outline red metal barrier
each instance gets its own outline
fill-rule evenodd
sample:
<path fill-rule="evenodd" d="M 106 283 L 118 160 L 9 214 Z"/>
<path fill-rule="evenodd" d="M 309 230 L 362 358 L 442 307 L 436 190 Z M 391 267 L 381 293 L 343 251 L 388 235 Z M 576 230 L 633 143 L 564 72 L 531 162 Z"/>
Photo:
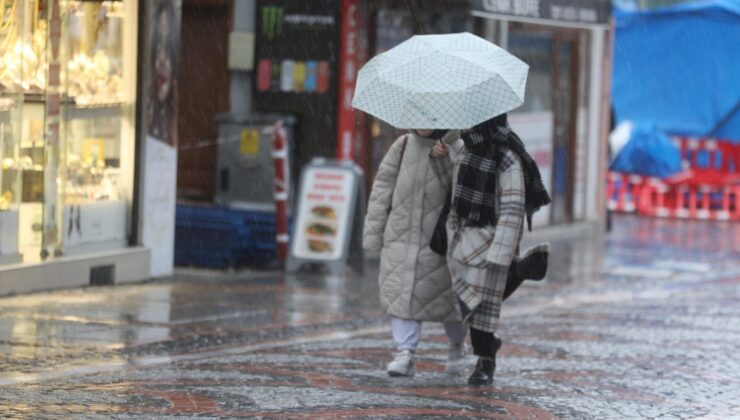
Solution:
<path fill-rule="evenodd" d="M 719 187 L 740 182 L 740 145 L 728 141 L 679 137 L 675 139 L 681 151 L 681 155 L 692 174 L 691 178 L 685 181 L 695 186 L 708 186 Z M 707 157 L 707 165 L 701 164 L 700 159 L 703 154 Z"/>
<path fill-rule="evenodd" d="M 612 172 L 608 172 L 607 195 L 607 205 L 610 210 L 621 212 L 634 212 L 637 208 L 642 187 L 644 183 L 644 179 L 642 176 L 624 173 Z"/>
<path fill-rule="evenodd" d="M 688 184 L 680 184 L 672 185 L 659 181 L 652 181 L 646 185 L 640 200 L 640 214 L 652 216 L 716 220 L 740 220 L 740 186 L 734 186 L 712 187 L 708 186 L 698 187 Z"/>
<path fill-rule="evenodd" d="M 665 180 L 615 172 L 609 172 L 607 182 L 607 203 L 611 210 L 637 213 L 651 216 L 717 220 L 740 220 L 740 144 L 710 139 L 698 139 L 683 137 L 674 138 L 685 162 L 686 171 Z M 706 165 L 699 161 L 701 155 L 707 156 Z"/>

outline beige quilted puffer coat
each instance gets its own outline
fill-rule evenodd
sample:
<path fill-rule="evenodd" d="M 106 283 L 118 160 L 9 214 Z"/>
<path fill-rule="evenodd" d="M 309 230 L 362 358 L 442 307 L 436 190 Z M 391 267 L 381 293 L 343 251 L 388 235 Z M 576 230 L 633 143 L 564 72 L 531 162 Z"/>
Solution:
<path fill-rule="evenodd" d="M 386 314 L 400 318 L 427 321 L 447 322 L 461 320 L 458 301 L 452 287 L 446 259 L 433 252 L 429 247 L 430 239 L 451 185 L 451 179 L 442 179 L 431 163 L 431 153 L 435 140 L 408 133 L 408 138 L 399 168 L 404 136 L 398 137 L 382 161 L 372 186 L 364 227 L 363 246 L 366 250 L 381 251 L 379 282 L 381 305 Z M 461 142 L 458 131 L 452 131 L 442 140 L 451 145 Z M 451 153 L 460 147 L 450 147 Z M 455 159 L 449 155 L 441 159 Z"/>

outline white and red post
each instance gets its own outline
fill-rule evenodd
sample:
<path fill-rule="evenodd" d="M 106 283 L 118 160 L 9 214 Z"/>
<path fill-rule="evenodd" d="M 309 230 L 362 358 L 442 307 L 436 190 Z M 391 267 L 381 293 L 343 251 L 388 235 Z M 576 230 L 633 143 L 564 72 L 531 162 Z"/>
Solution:
<path fill-rule="evenodd" d="M 288 254 L 288 247 L 289 239 L 287 209 L 288 191 L 287 169 L 288 161 L 288 149 L 286 133 L 282 121 L 278 121 L 275 125 L 273 131 L 273 150 L 272 154 L 274 163 L 274 194 L 276 213 L 276 235 L 278 260 L 282 262 L 286 261 Z"/>
<path fill-rule="evenodd" d="M 357 73 L 358 40 L 359 36 L 359 18 L 360 0 L 341 0 L 341 25 L 339 67 L 339 92 L 337 118 L 337 141 L 336 156 L 338 160 L 351 161 L 355 159 L 356 136 L 355 113 L 352 103 Z"/>

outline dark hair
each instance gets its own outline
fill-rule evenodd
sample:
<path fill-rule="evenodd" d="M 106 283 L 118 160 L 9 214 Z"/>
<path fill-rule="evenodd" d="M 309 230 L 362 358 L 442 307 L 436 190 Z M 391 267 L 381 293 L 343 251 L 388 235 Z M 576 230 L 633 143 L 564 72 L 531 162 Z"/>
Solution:
<path fill-rule="evenodd" d="M 450 130 L 442 129 L 437 129 L 433 131 L 433 133 L 429 137 L 435 140 L 441 140 L 449 131 Z"/>
<path fill-rule="evenodd" d="M 157 4 L 151 24 L 150 63 L 153 66 L 155 62 L 157 49 L 159 38 L 157 34 L 157 25 L 162 14 L 166 14 L 169 20 L 170 27 L 166 37 L 166 48 L 172 64 L 173 71 L 177 71 L 178 67 L 179 51 L 179 29 L 175 14 L 175 8 L 173 0 L 159 0 Z"/>
<path fill-rule="evenodd" d="M 493 130 L 499 127 L 503 127 L 507 125 L 507 114 L 506 113 L 499 115 L 483 122 L 473 127 L 473 131 L 478 132 L 485 132 Z"/>
<path fill-rule="evenodd" d="M 429 138 L 435 140 L 441 140 L 449 131 L 450 130 L 442 129 L 436 129 L 426 138 Z M 417 130 L 412 130 L 415 134 L 419 135 L 419 131 Z"/>

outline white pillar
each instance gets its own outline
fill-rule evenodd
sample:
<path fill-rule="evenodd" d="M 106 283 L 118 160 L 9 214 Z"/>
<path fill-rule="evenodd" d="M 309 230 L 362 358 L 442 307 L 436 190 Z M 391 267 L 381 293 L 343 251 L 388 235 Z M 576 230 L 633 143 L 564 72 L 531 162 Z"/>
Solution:
<path fill-rule="evenodd" d="M 249 115 L 252 105 L 252 89 L 253 69 L 230 69 L 230 110 L 232 115 L 243 117 Z M 254 35 L 256 28 L 256 0 L 234 0 L 234 17 L 232 39 L 234 34 L 243 34 L 250 35 L 248 39 L 254 40 Z M 234 48 L 246 48 L 249 54 L 254 54 L 253 43 L 250 45 L 234 46 L 230 46 L 230 55 Z"/>
<path fill-rule="evenodd" d="M 602 68 L 605 62 L 604 55 L 605 29 L 598 28 L 591 31 L 591 46 L 589 70 L 590 74 L 590 80 L 588 106 L 588 131 L 587 164 L 586 169 L 588 174 L 587 178 L 586 199 L 587 203 L 586 212 L 587 220 L 597 221 L 603 217 L 604 211 L 601 207 L 603 201 L 599 195 L 603 189 L 599 184 L 605 182 L 601 175 L 602 144 L 601 139 L 602 94 L 604 80 Z"/>
<path fill-rule="evenodd" d="M 508 49 L 509 27 L 509 22 L 503 20 L 499 22 L 499 46 L 504 49 Z"/>

